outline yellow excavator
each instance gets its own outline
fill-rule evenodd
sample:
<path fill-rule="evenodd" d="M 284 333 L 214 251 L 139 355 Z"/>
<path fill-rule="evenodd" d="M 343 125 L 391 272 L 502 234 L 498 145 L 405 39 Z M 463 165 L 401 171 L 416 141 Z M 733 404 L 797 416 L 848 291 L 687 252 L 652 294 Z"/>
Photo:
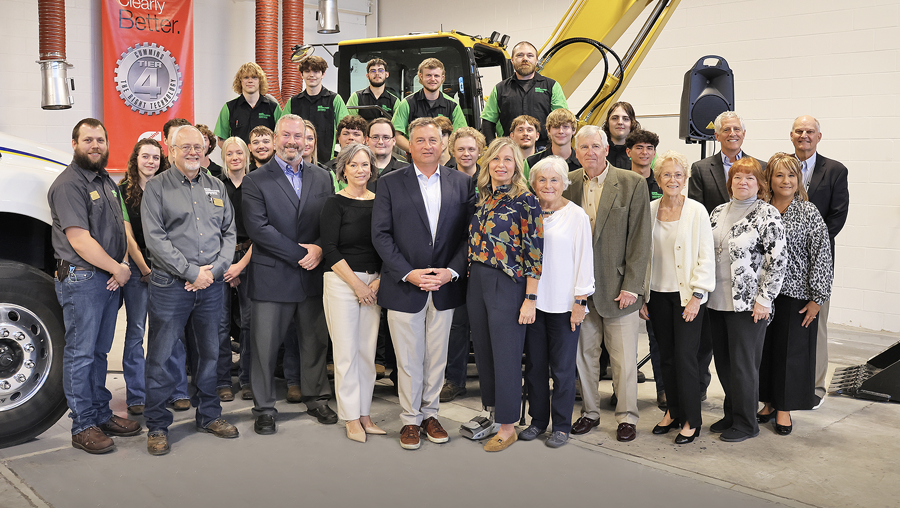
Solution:
<path fill-rule="evenodd" d="M 607 108 L 616 102 L 681 0 L 574 0 L 546 43 L 540 49 L 538 72 L 560 83 L 568 99 L 597 66 L 603 63 L 605 77 L 591 97 L 576 113 L 581 123 L 600 125 L 605 119 Z M 401 98 L 414 93 L 422 87 L 416 78 L 418 63 L 429 57 L 438 58 L 445 66 L 444 92 L 459 102 L 469 125 L 480 129 L 485 90 L 481 79 L 486 72 L 495 75 L 498 67 L 500 72 L 499 80 L 509 77 L 513 72 L 508 52 L 509 36 L 494 32 L 489 36 L 471 35 L 452 30 L 432 33 L 419 33 L 402 36 L 340 41 L 333 60 L 338 69 L 338 92 L 343 98 L 367 86 L 366 63 L 376 57 L 388 62 L 390 75 L 385 86 Z M 610 49 L 647 9 L 651 9 L 633 42 L 621 58 Z M 491 90 L 495 83 L 485 83 Z M 575 113 L 575 104 L 570 106 Z"/>

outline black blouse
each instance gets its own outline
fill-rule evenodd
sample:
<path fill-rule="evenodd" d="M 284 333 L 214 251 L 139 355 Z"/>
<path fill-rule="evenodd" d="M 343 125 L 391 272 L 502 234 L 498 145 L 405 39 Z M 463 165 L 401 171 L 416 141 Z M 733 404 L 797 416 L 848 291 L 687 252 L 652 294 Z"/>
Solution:
<path fill-rule="evenodd" d="M 232 204 L 234 212 L 234 221 L 236 228 L 236 239 L 237 243 L 241 243 L 246 242 L 249 238 L 243 221 L 242 206 L 242 183 L 241 187 L 236 187 L 232 181 L 228 176 L 227 172 L 218 177 L 224 182 L 227 194 Z"/>
<path fill-rule="evenodd" d="M 344 259 L 353 271 L 375 273 L 381 270 L 381 260 L 372 244 L 371 229 L 374 200 L 357 200 L 337 194 L 328 198 L 323 207 L 320 220 L 321 237 L 325 270 L 330 272 L 335 264 Z"/>

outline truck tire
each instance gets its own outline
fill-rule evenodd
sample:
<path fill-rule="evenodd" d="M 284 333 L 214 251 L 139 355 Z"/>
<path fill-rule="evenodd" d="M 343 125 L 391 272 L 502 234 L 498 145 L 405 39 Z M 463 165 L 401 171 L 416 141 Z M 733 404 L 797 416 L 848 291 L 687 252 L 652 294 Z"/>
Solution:
<path fill-rule="evenodd" d="M 65 343 L 63 313 L 56 297 L 53 279 L 45 273 L 25 264 L 0 260 L 0 448 L 16 445 L 30 440 L 44 432 L 61 418 L 67 408 L 63 387 L 63 349 Z"/>

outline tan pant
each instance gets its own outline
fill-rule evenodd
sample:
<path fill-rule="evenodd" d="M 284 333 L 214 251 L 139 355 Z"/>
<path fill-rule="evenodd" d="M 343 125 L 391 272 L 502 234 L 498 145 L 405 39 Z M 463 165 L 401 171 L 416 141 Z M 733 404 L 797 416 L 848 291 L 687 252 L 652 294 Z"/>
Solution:
<path fill-rule="evenodd" d="M 398 371 L 398 391 L 400 404 L 402 409 L 401 418 L 403 425 L 420 425 L 424 419 L 437 416 L 439 404 L 439 397 L 443 384 L 450 328 L 452 323 L 453 310 L 439 311 L 434 307 L 431 294 L 429 294 L 425 307 L 417 313 L 407 313 L 389 310 L 387 316 L 396 356 Z"/>
<path fill-rule="evenodd" d="M 639 317 L 637 311 L 619 318 L 601 318 L 597 312 L 592 300 L 588 299 L 589 312 L 582 324 L 577 350 L 576 365 L 582 386 L 583 415 L 592 419 L 599 419 L 599 389 L 601 344 L 605 343 L 610 356 L 610 364 L 612 372 L 613 388 L 618 400 L 615 413 L 617 423 L 637 424 L 639 418 L 637 402 L 637 354 Z"/>
<path fill-rule="evenodd" d="M 830 306 L 830 300 L 824 302 L 821 307 L 818 316 L 818 322 L 816 344 L 816 367 L 815 394 L 821 398 L 825 397 L 828 388 L 827 379 L 829 368 L 827 342 L 827 323 Z"/>

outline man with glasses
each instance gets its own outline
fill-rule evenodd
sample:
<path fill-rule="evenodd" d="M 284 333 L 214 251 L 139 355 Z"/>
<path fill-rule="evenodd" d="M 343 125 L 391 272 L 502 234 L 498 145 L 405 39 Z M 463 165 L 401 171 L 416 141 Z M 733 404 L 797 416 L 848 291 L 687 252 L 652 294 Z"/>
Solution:
<path fill-rule="evenodd" d="M 396 132 L 395 128 L 389 119 L 383 118 L 379 118 L 370 122 L 367 127 L 366 136 L 366 143 L 372 150 L 376 158 L 376 162 L 377 174 L 375 179 L 371 180 L 367 186 L 372 192 L 376 191 L 378 179 L 390 172 L 408 165 L 405 160 L 400 160 L 393 155 L 393 149 L 395 145 L 395 138 Z"/>
<path fill-rule="evenodd" d="M 189 324 L 194 333 L 185 336 L 188 348 L 196 354 L 191 381 L 196 390 L 190 402 L 196 407 L 196 429 L 223 438 L 238 438 L 238 429 L 221 418 L 221 407 L 216 388 L 217 382 L 216 368 L 219 351 L 218 325 L 221 319 L 224 298 L 223 275 L 231 265 L 236 242 L 233 210 L 223 182 L 202 171 L 203 135 L 193 126 L 183 126 L 175 133 L 172 146 L 173 168 L 148 181 L 141 206 L 145 235 L 153 270 L 150 277 L 148 314 L 149 330 L 146 369 L 146 398 L 145 415 L 148 427 L 148 452 L 153 455 L 163 455 L 170 451 L 167 434 L 173 418 L 164 405 L 176 387 L 176 380 L 166 365 L 176 343 L 184 334 L 185 327 Z"/>
<path fill-rule="evenodd" d="M 366 67 L 369 86 L 352 94 L 347 103 L 347 107 L 351 114 L 357 114 L 370 122 L 378 118 L 391 119 L 400 99 L 386 88 L 386 82 L 389 74 L 386 68 L 386 62 L 379 58 L 374 58 L 367 63 Z M 377 106 L 381 111 L 365 108 L 353 109 L 357 106 Z"/>

